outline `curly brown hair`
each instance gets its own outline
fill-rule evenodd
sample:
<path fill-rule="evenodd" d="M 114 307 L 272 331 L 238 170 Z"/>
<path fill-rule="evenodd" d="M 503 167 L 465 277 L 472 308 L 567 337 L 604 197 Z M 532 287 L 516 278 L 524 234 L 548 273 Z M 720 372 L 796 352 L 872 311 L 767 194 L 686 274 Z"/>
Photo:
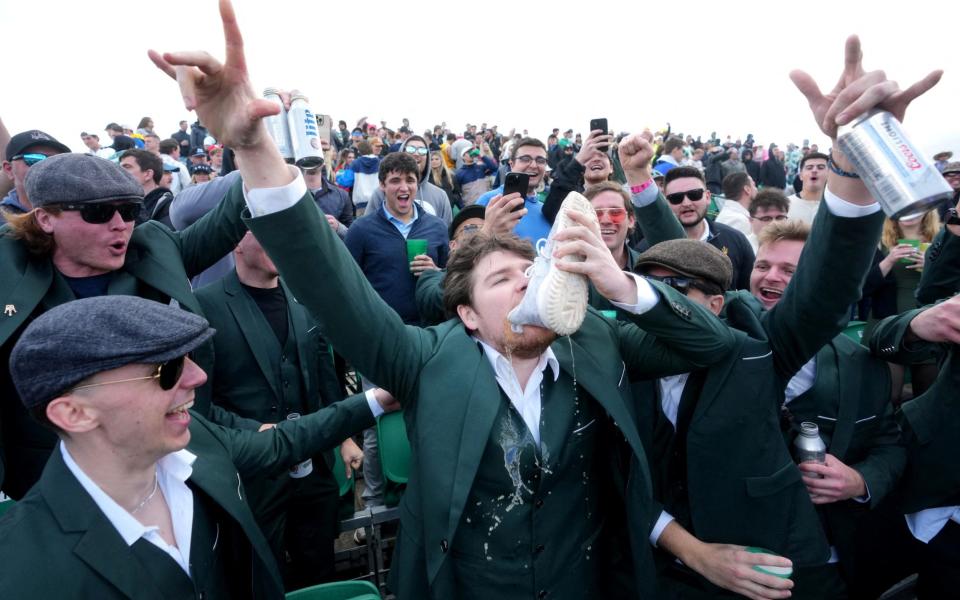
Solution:
<path fill-rule="evenodd" d="M 485 234 L 481 232 L 466 239 L 449 258 L 444 285 L 443 301 L 446 314 L 451 318 L 457 315 L 457 308 L 461 305 L 472 305 L 473 273 L 474 267 L 487 255 L 500 251 L 514 254 L 532 261 L 535 255 L 533 248 L 529 242 L 511 234 L 503 236 Z"/>

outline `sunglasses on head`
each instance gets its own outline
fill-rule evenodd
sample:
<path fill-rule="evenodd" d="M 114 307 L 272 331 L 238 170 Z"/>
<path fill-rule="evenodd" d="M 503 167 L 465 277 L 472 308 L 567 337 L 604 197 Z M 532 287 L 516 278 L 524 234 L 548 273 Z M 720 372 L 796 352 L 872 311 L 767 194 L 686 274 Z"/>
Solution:
<path fill-rule="evenodd" d="M 424 147 L 406 146 L 404 149 L 405 152 L 409 154 L 418 154 L 422 156 L 426 156 L 429 152 L 428 148 Z"/>
<path fill-rule="evenodd" d="M 171 390 L 181 378 L 184 367 L 185 360 L 185 356 L 180 356 L 162 363 L 158 365 L 152 374 L 148 376 L 109 381 L 83 385 L 74 387 L 70 391 L 114 384 L 153 379 L 157 379 L 161 388 L 165 391 Z"/>
<path fill-rule="evenodd" d="M 138 202 L 126 202 L 120 204 L 102 203 L 80 204 L 62 204 L 58 205 L 61 210 L 74 211 L 79 212 L 82 219 L 86 222 L 92 224 L 103 224 L 111 221 L 115 213 L 119 213 L 123 222 L 129 222 L 134 221 L 141 212 L 143 206 Z"/>
<path fill-rule="evenodd" d="M 683 192 L 679 192 L 668 194 L 664 197 L 673 205 L 678 205 L 682 203 L 685 197 L 690 199 L 692 201 L 698 201 L 703 198 L 705 190 L 702 187 L 697 189 L 694 189 Z"/>
<path fill-rule="evenodd" d="M 617 208 L 599 208 L 595 209 L 598 220 L 603 219 L 605 215 L 612 223 L 617 224 L 623 223 L 626 219 L 627 215 L 625 208 Z"/>
<path fill-rule="evenodd" d="M 12 161 L 19 160 L 23 160 L 27 166 L 32 166 L 37 163 L 48 158 L 48 156 L 40 153 L 29 153 L 27 154 L 21 154 L 12 156 L 10 160 Z"/>

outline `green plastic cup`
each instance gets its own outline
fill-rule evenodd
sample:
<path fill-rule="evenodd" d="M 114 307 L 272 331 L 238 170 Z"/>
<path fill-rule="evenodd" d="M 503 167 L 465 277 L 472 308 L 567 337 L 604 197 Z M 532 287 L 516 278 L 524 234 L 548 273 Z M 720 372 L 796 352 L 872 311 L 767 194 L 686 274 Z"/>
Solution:
<path fill-rule="evenodd" d="M 916 239 L 898 239 L 898 244 L 905 244 L 910 245 L 919 250 L 921 246 L 920 240 Z M 914 261 L 904 258 L 902 258 L 897 261 L 902 264 L 914 264 Z"/>
<path fill-rule="evenodd" d="M 406 243 L 408 262 L 412 262 L 416 256 L 426 254 L 428 246 L 428 241 L 425 239 L 407 239 Z"/>
<path fill-rule="evenodd" d="M 790 578 L 793 572 L 792 567 L 783 567 L 764 565 L 754 565 L 753 569 L 759 572 L 781 578 L 788 579 Z M 780 556 L 770 550 L 758 547 L 754 547 L 746 547 L 746 550 L 751 553 L 768 554 L 774 556 Z"/>

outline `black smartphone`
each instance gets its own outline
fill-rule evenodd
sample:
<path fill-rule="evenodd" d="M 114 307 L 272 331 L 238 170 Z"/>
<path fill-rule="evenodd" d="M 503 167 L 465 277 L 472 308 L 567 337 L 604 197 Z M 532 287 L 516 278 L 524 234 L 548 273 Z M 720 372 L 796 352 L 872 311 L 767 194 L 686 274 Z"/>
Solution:
<path fill-rule="evenodd" d="M 592 119 L 590 122 L 590 131 L 601 130 L 605 134 L 609 133 L 608 122 L 606 118 L 600 118 L 598 119 Z M 606 145 L 598 146 L 598 150 L 602 152 L 607 152 L 608 146 Z"/>
<path fill-rule="evenodd" d="M 522 198 L 526 198 L 529 184 L 530 174 L 521 172 L 510 172 L 505 176 L 503 194 L 503 197 L 513 193 L 519 193 Z M 512 211 L 517 211 L 524 207 L 522 203 Z"/>

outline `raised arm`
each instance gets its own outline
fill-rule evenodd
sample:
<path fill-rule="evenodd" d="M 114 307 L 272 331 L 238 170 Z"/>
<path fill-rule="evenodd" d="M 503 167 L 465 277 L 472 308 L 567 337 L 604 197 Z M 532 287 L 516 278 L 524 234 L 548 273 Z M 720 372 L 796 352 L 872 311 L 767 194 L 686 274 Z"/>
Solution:
<path fill-rule="evenodd" d="M 205 52 L 148 53 L 156 66 L 178 81 L 187 110 L 194 110 L 216 138 L 235 150 L 245 189 L 233 188 L 225 202 L 241 202 L 244 195 L 252 217 L 246 222 L 275 263 L 284 280 L 297 299 L 305 305 L 318 322 L 322 332 L 349 362 L 400 398 L 406 398 L 414 387 L 423 358 L 425 333 L 416 328 L 407 328 L 393 310 L 379 298 L 322 216 L 297 169 L 285 164 L 261 119 L 279 113 L 279 106 L 255 95 L 247 73 L 242 37 L 230 0 L 221 0 L 220 9 L 226 43 L 226 61 L 222 64 Z"/>
<path fill-rule="evenodd" d="M 789 378 L 818 351 L 820 347 L 840 332 L 848 317 L 849 306 L 858 299 L 880 235 L 883 215 L 860 178 L 841 175 L 832 169 L 828 176 L 824 210 L 820 210 L 804 248 L 797 270 L 780 301 L 766 316 L 764 323 L 774 354 L 775 366 L 782 377 Z M 846 41 L 844 69 L 838 82 L 831 92 L 824 95 L 810 76 L 802 71 L 793 71 L 789 76 L 807 99 L 815 120 L 823 133 L 832 138 L 832 161 L 843 171 L 851 172 L 855 169 L 836 144 L 837 129 L 869 109 L 877 107 L 890 111 L 901 119 L 908 104 L 935 84 L 942 73 L 936 71 L 904 92 L 881 71 L 865 72 L 862 66 L 862 55 L 858 37 L 852 36 Z"/>
<path fill-rule="evenodd" d="M 627 184 L 631 189 L 631 196 L 637 223 L 644 235 L 644 239 L 652 246 L 663 241 L 674 239 L 684 239 L 686 233 L 673 213 L 652 177 L 651 163 L 654 152 L 650 142 L 652 138 L 649 131 L 627 137 L 621 143 L 619 149 L 621 161 L 627 180 Z"/>

